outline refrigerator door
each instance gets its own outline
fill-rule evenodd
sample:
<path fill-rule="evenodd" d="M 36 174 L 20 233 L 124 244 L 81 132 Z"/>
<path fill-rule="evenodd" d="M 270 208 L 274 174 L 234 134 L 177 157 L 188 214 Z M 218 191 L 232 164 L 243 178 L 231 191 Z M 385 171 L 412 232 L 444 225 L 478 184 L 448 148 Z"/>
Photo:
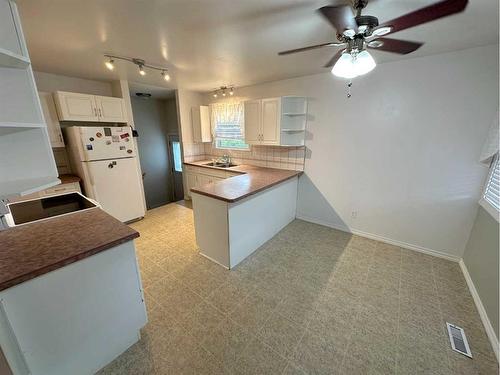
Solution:
<path fill-rule="evenodd" d="M 135 157 L 136 153 L 131 127 L 79 127 L 80 138 L 83 154 L 81 160 L 86 161 L 100 160 L 127 157 Z"/>
<path fill-rule="evenodd" d="M 119 220 L 125 222 L 142 217 L 145 213 L 141 191 L 140 180 L 136 163 L 136 158 L 124 158 L 122 159 L 115 159 L 87 162 L 90 186 L 92 191 L 91 198 L 95 199 L 101 205 L 102 209 Z"/>

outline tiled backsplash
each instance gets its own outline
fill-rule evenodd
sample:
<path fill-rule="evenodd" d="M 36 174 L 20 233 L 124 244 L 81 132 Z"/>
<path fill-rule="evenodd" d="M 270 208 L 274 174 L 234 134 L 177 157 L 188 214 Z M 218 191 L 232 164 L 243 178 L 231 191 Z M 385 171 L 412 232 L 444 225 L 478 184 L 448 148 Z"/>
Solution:
<path fill-rule="evenodd" d="M 304 170 L 305 151 L 305 147 L 289 147 L 267 146 L 251 146 L 250 151 L 242 151 L 222 149 L 217 149 L 210 143 L 204 144 L 183 144 L 185 161 L 191 161 L 206 160 L 218 157 L 228 153 L 235 164 L 244 164 L 283 169 L 294 170 Z"/>

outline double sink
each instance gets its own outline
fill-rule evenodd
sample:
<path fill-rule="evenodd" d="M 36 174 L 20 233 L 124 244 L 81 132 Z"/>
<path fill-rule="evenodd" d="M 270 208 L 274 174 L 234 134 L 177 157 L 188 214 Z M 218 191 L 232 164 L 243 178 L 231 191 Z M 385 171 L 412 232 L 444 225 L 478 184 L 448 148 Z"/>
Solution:
<path fill-rule="evenodd" d="M 228 168 L 238 166 L 229 162 L 230 163 L 214 162 L 209 162 L 202 165 L 208 166 L 222 168 Z"/>

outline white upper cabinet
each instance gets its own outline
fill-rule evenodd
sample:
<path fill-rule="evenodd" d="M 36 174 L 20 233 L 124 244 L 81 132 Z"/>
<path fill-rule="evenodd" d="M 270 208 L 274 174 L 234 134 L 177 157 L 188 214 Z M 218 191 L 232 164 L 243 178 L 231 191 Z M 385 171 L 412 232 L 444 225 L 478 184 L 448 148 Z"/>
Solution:
<path fill-rule="evenodd" d="M 62 121 L 91 121 L 89 122 L 99 121 L 99 118 L 95 101 L 95 96 L 91 95 L 68 92 L 59 92 L 54 92 L 54 98 L 59 118 Z"/>
<path fill-rule="evenodd" d="M 261 142 L 264 145 L 280 145 L 280 112 L 281 98 L 271 98 L 269 99 L 262 99 L 262 119 Z"/>
<path fill-rule="evenodd" d="M 245 143 L 253 145 L 260 144 L 261 140 L 262 121 L 261 110 L 261 100 L 250 100 L 244 102 L 244 121 Z"/>
<path fill-rule="evenodd" d="M 49 135 L 49 139 L 52 147 L 64 147 L 65 145 L 63 138 L 59 121 L 55 104 L 53 98 L 52 94 L 47 92 L 39 92 L 39 96 L 42 108 L 45 121 L 47 126 L 47 130 Z"/>
<path fill-rule="evenodd" d="M 192 107 L 191 111 L 192 115 L 193 137 L 194 142 L 202 143 L 203 142 L 212 142 L 211 129 L 210 114 L 208 106 L 200 106 L 198 107 Z"/>
<path fill-rule="evenodd" d="M 307 102 L 305 97 L 280 97 L 278 98 L 269 98 L 245 101 L 244 106 L 245 140 L 246 144 L 259 145 L 294 146 L 304 146 L 307 111 Z"/>
<path fill-rule="evenodd" d="M 123 123 L 127 122 L 126 109 L 124 100 L 120 98 L 101 96 L 95 96 L 96 107 L 98 112 L 99 117 L 99 121 L 104 122 L 116 122 Z"/>
<path fill-rule="evenodd" d="M 73 121 L 96 122 L 114 122 L 123 123 L 127 122 L 126 112 L 124 100 L 120 98 L 93 95 L 59 91 L 54 93 L 54 98 L 60 122 L 61 121 Z"/>

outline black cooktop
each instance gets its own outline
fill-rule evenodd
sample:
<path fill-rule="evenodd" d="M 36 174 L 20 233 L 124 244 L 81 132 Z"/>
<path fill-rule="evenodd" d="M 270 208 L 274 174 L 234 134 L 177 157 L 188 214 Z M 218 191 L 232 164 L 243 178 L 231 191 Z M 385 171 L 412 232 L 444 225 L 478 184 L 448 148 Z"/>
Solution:
<path fill-rule="evenodd" d="M 9 204 L 9 208 L 15 225 L 17 225 L 48 218 L 60 215 L 96 207 L 96 205 L 78 193 L 70 193 L 66 194 L 54 196 L 27 201 Z"/>

